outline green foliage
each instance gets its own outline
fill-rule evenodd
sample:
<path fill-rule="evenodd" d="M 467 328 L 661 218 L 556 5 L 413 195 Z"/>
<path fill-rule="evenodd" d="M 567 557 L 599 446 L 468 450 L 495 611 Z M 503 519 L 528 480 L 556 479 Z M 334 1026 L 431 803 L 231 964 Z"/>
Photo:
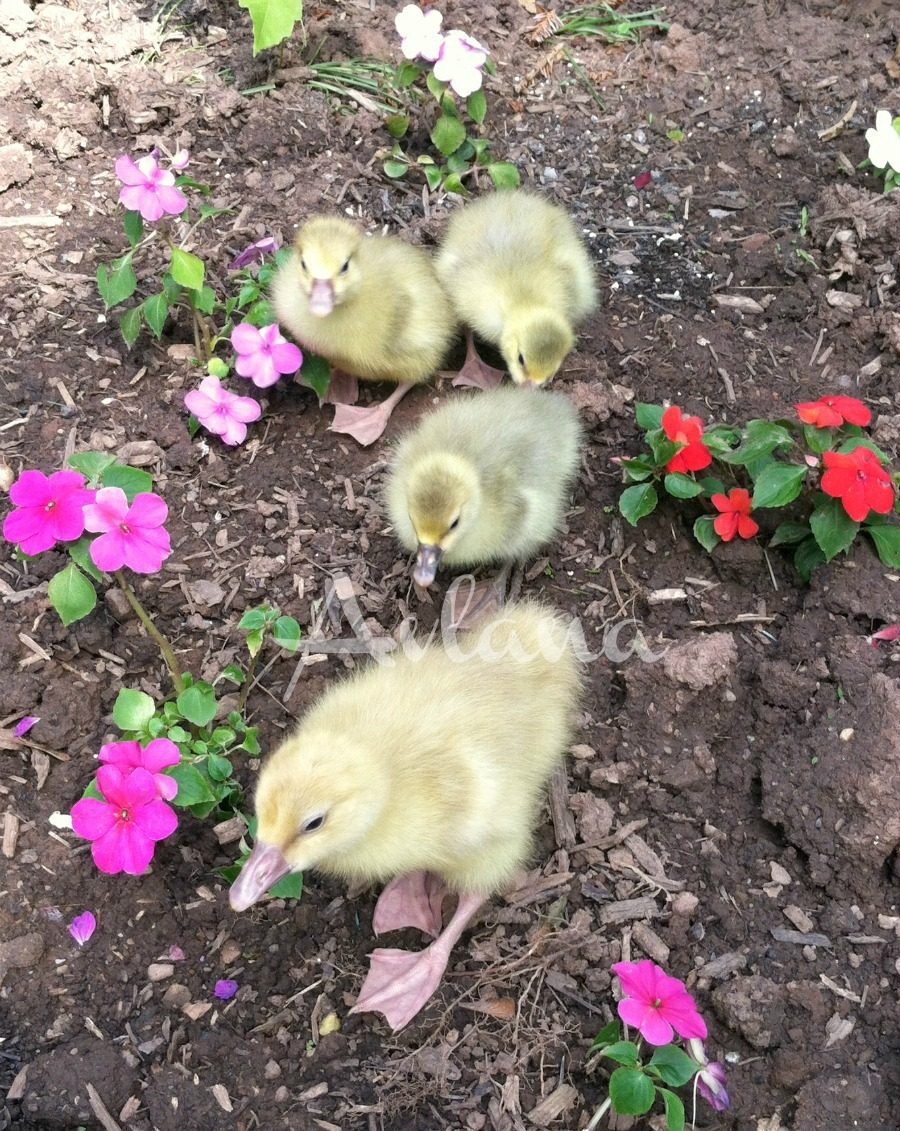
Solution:
<path fill-rule="evenodd" d="M 714 517 L 709 515 L 705 515 L 696 519 L 693 528 L 693 532 L 696 539 L 704 549 L 711 553 L 714 548 L 720 543 L 721 539 L 714 529 Z"/>
<path fill-rule="evenodd" d="M 848 549 L 859 530 L 859 524 L 849 518 L 839 500 L 828 498 L 818 503 L 810 517 L 810 526 L 814 538 L 826 561 L 830 561 L 839 553 Z"/>
<path fill-rule="evenodd" d="M 135 292 L 137 285 L 137 280 L 132 264 L 133 252 L 129 252 L 115 261 L 108 267 L 103 264 L 98 265 L 96 277 L 98 288 L 107 310 L 129 298 Z"/>
<path fill-rule="evenodd" d="M 785 506 L 799 496 L 808 472 L 808 467 L 773 462 L 765 466 L 756 479 L 752 499 L 753 508 L 773 508 Z"/>
<path fill-rule="evenodd" d="M 680 499 L 694 498 L 703 493 L 703 486 L 698 482 L 689 476 L 681 473 L 675 473 L 664 476 L 664 487 L 668 494 Z"/>
<path fill-rule="evenodd" d="M 155 712 L 155 705 L 151 696 L 139 690 L 123 688 L 119 692 L 113 708 L 113 720 L 116 726 L 124 732 L 133 731 L 140 731 L 148 725 Z"/>
<path fill-rule="evenodd" d="M 330 365 L 325 359 L 309 352 L 305 351 L 300 373 L 302 383 L 311 389 L 321 402 L 326 395 L 330 381 Z"/>
<path fill-rule="evenodd" d="M 870 522 L 863 526 L 863 530 L 871 537 L 880 560 L 886 566 L 890 568 L 900 568 L 900 527 L 881 522 Z"/>
<path fill-rule="evenodd" d="M 173 280 L 181 286 L 193 290 L 198 290 L 203 284 L 205 273 L 205 266 L 200 258 L 176 246 L 171 249 L 171 261 L 170 268 Z"/>
<path fill-rule="evenodd" d="M 619 510 L 623 517 L 632 525 L 636 526 L 641 519 L 654 511 L 658 502 L 658 495 L 652 484 L 642 483 L 625 489 L 622 493 L 619 500 Z"/>
<path fill-rule="evenodd" d="M 678 1087 L 682 1086 L 692 1079 L 697 1069 L 697 1063 L 680 1048 L 671 1044 L 656 1048 L 647 1066 L 648 1073 L 657 1076 L 665 1083 L 672 1087 Z"/>
<path fill-rule="evenodd" d="M 263 50 L 276 46 L 292 34 L 295 24 L 302 20 L 303 10 L 302 0 L 238 0 L 240 6 L 249 12 L 253 29 L 253 55 Z"/>
<path fill-rule="evenodd" d="M 635 419 L 638 427 L 647 432 L 661 428 L 664 411 L 663 405 L 656 405 L 639 402 L 635 402 Z"/>
<path fill-rule="evenodd" d="M 656 1094 L 656 1087 L 641 1069 L 633 1067 L 619 1067 L 611 1074 L 609 1082 L 609 1094 L 616 1113 L 627 1115 L 641 1115 L 649 1111 L 653 1104 Z"/>
<path fill-rule="evenodd" d="M 50 602 L 62 621 L 67 626 L 88 615 L 96 605 L 97 598 L 95 588 L 73 561 L 51 578 L 48 588 L 48 597 Z"/>
<path fill-rule="evenodd" d="M 105 470 L 101 477 L 102 487 L 118 487 L 123 490 L 130 504 L 138 494 L 151 492 L 153 484 L 153 478 L 148 472 L 115 462 Z"/>

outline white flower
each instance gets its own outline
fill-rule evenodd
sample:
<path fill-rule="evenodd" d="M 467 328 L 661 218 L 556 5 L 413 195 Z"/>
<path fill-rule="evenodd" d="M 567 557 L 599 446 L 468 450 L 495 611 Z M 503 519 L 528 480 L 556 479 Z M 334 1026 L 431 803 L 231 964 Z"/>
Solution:
<path fill-rule="evenodd" d="M 401 49 L 404 56 L 409 59 L 420 57 L 432 62 L 438 58 L 443 44 L 443 37 L 440 32 L 443 15 L 435 10 L 422 11 L 416 4 L 407 4 L 395 17 L 395 27 L 402 40 Z"/>
<path fill-rule="evenodd" d="M 867 130 L 864 136 L 869 145 L 869 152 L 868 157 L 874 167 L 881 169 L 890 166 L 896 173 L 900 173 L 900 136 L 894 127 L 891 113 L 886 110 L 879 110 L 876 114 L 875 127 Z"/>
<path fill-rule="evenodd" d="M 461 97 L 467 97 L 482 87 L 482 69 L 487 60 L 489 53 L 478 41 L 459 30 L 451 30 L 446 35 L 433 71 L 436 78 L 442 82 L 448 82 L 453 90 Z"/>

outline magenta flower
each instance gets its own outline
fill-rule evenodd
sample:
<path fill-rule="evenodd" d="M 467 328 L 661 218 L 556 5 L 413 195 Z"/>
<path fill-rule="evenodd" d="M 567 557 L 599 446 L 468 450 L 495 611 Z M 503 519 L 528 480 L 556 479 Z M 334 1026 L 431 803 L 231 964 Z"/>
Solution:
<path fill-rule="evenodd" d="M 252 380 L 257 387 L 266 388 L 276 383 L 282 375 L 295 373 L 301 366 L 303 359 L 302 353 L 298 347 L 286 341 L 280 332 L 278 325 L 274 323 L 259 329 L 248 323 L 241 323 L 234 328 L 231 335 L 231 343 L 238 356 L 235 366 L 237 373 Z"/>
<path fill-rule="evenodd" d="M 119 194 L 119 200 L 127 209 L 139 212 L 145 221 L 157 221 L 164 215 L 179 215 L 188 205 L 187 199 L 175 185 L 175 178 L 173 173 L 160 167 L 156 157 L 149 155 L 143 157 L 136 163 L 126 154 L 116 159 L 115 168 L 116 175 L 123 184 Z"/>
<path fill-rule="evenodd" d="M 404 57 L 410 60 L 420 57 L 432 62 L 438 59 L 443 41 L 443 37 L 440 31 L 443 17 L 441 13 L 433 9 L 424 11 L 415 4 L 409 3 L 394 18 L 395 29 L 401 37 L 401 49 Z"/>
<path fill-rule="evenodd" d="M 482 69 L 488 58 L 488 51 L 474 38 L 459 30 L 450 30 L 444 38 L 438 58 L 433 67 L 434 77 L 443 82 L 447 82 L 459 96 L 465 98 L 481 88 L 482 84 Z"/>
<path fill-rule="evenodd" d="M 35 724 L 40 721 L 40 718 L 35 716 L 25 716 L 16 725 L 13 732 L 15 737 L 21 738 L 30 731 Z"/>
<path fill-rule="evenodd" d="M 92 936 L 96 928 L 96 918 L 90 911 L 86 911 L 75 918 L 69 925 L 68 929 L 71 936 L 79 946 L 84 946 Z"/>
<path fill-rule="evenodd" d="M 634 963 L 621 962 L 612 966 L 613 971 L 619 979 L 624 996 L 617 1006 L 618 1013 L 623 1022 L 637 1029 L 648 1043 L 657 1046 L 668 1044 L 672 1039 L 674 1030 L 683 1038 L 707 1038 L 707 1028 L 692 998 L 681 981 L 666 975 L 662 969 L 649 959 Z"/>
<path fill-rule="evenodd" d="M 184 396 L 184 404 L 206 430 L 220 437 L 224 443 L 234 446 L 243 442 L 247 434 L 247 424 L 259 418 L 262 410 L 260 404 L 252 398 L 239 396 L 224 388 L 216 376 L 207 376 L 200 384 L 199 389 L 190 391 Z"/>
<path fill-rule="evenodd" d="M 94 499 L 94 492 L 86 488 L 84 477 L 75 471 L 56 471 L 48 477 L 38 470 L 28 470 L 21 473 L 9 490 L 9 496 L 16 508 L 4 520 L 2 531 L 7 540 L 18 545 L 23 553 L 30 556 L 51 548 L 58 541 L 73 541 L 79 538 L 85 530 L 83 507 Z"/>
<path fill-rule="evenodd" d="M 718 1061 L 709 1062 L 706 1056 L 704 1045 L 701 1040 L 691 1039 L 688 1043 L 693 1056 L 700 1066 L 697 1075 L 697 1089 L 701 1095 L 715 1111 L 722 1111 L 730 1108 L 730 1099 L 726 1087 L 726 1074 L 724 1066 Z"/>
<path fill-rule="evenodd" d="M 154 777 L 159 797 L 166 801 L 174 799 L 178 791 L 177 782 L 169 775 L 161 771 L 166 768 L 178 764 L 181 759 L 181 753 L 177 745 L 167 738 L 152 739 L 144 748 L 138 741 L 127 741 L 104 744 L 99 750 L 99 761 L 117 766 L 125 772 L 142 766 Z"/>
<path fill-rule="evenodd" d="M 237 270 L 256 262 L 261 262 L 267 254 L 272 253 L 278 250 L 278 242 L 275 237 L 269 236 L 252 243 L 239 252 L 229 265 L 229 270 Z"/>
<path fill-rule="evenodd" d="M 104 799 L 83 798 L 74 805 L 71 812 L 73 830 L 79 836 L 91 841 L 93 859 L 98 868 L 106 874 L 116 874 L 123 871 L 132 875 L 141 875 L 151 862 L 156 843 L 172 834 L 178 825 L 176 814 L 159 796 L 154 776 L 141 766 L 126 773 L 117 766 L 108 764 L 98 770 L 96 783 Z"/>
<path fill-rule="evenodd" d="M 229 979 L 222 979 L 215 982 L 214 992 L 214 996 L 223 1001 L 229 1000 L 237 994 L 238 984 L 236 981 Z"/>
<path fill-rule="evenodd" d="M 90 544 L 90 555 L 97 568 L 105 572 L 113 572 L 125 566 L 137 573 L 146 574 L 157 572 L 171 552 L 170 537 L 163 525 L 167 518 L 168 510 L 162 498 L 152 493 L 139 493 L 129 506 L 124 490 L 117 487 L 99 488 L 93 503 L 84 508 L 85 527 L 88 531 L 101 534 Z"/>

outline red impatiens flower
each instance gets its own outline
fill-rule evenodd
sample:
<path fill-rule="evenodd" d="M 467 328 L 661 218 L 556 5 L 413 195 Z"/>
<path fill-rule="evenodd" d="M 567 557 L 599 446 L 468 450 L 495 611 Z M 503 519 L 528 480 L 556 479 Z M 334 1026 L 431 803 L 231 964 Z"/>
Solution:
<path fill-rule="evenodd" d="M 852 397 L 838 395 L 821 397 L 818 401 L 797 403 L 795 408 L 802 422 L 821 428 L 839 427 L 845 423 L 865 427 L 871 422 L 871 412 L 863 402 Z"/>
<path fill-rule="evenodd" d="M 752 507 L 750 494 L 746 489 L 734 488 L 727 494 L 713 494 L 710 501 L 719 513 L 713 523 L 714 530 L 724 542 L 730 542 L 736 535 L 743 539 L 749 539 L 755 536 L 759 529 L 758 525 L 750 516 Z"/>
<path fill-rule="evenodd" d="M 702 470 L 712 463 L 711 453 L 702 441 L 703 429 L 703 422 L 699 417 L 683 415 L 679 407 L 671 406 L 663 414 L 661 423 L 666 436 L 670 440 L 685 446 L 667 462 L 666 470 L 673 473 L 685 473 Z"/>
<path fill-rule="evenodd" d="M 861 446 L 846 454 L 828 451 L 823 454 L 825 469 L 821 481 L 821 488 L 825 494 L 840 500 L 848 516 L 855 522 L 862 522 L 872 510 L 879 514 L 889 514 L 894 504 L 895 495 L 891 478 L 876 455 L 868 448 Z"/>

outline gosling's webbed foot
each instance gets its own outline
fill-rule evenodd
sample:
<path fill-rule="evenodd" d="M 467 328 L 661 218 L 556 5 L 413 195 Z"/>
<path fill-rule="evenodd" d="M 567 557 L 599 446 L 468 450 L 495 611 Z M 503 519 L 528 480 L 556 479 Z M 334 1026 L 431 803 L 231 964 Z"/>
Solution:
<path fill-rule="evenodd" d="M 459 631 L 470 630 L 489 617 L 499 613 L 506 601 L 506 589 L 511 567 L 507 565 L 492 579 L 475 582 L 471 575 L 455 579 L 448 590 L 442 612 L 442 626 Z"/>
<path fill-rule="evenodd" d="M 370 969 L 352 1012 L 381 1012 L 395 1032 L 404 1028 L 420 1011 L 438 988 L 447 964 L 447 956 L 433 945 L 418 953 L 391 948 L 378 948 L 370 955 Z"/>
<path fill-rule="evenodd" d="M 383 433 L 395 407 L 412 386 L 408 385 L 400 385 L 386 400 L 379 404 L 368 407 L 340 404 L 336 406 L 334 419 L 330 427 L 331 431 L 349 435 L 363 446 L 368 446 L 375 442 Z"/>
<path fill-rule="evenodd" d="M 462 367 L 452 380 L 452 386 L 457 387 L 474 387 L 486 390 L 495 388 L 501 384 L 506 375 L 505 371 L 494 368 L 483 361 L 479 355 L 475 346 L 473 334 L 469 329 L 466 333 L 466 356 Z"/>
<path fill-rule="evenodd" d="M 440 878 L 429 872 L 417 871 L 396 878 L 385 887 L 378 899 L 373 918 L 373 931 L 377 935 L 407 927 L 413 927 L 435 938 L 439 936 L 442 926 L 442 905 L 447 892 L 446 886 Z"/>
<path fill-rule="evenodd" d="M 357 377 L 338 369 L 332 369 L 328 386 L 322 403 L 336 405 L 355 405 L 359 394 Z"/>

